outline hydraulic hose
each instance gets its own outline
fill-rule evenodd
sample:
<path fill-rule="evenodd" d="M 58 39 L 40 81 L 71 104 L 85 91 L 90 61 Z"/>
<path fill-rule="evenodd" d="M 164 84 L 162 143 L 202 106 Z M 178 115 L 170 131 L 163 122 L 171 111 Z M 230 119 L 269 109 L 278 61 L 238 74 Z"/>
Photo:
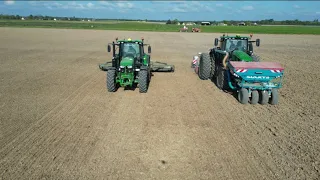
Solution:
<path fill-rule="evenodd" d="M 228 70 L 227 74 L 228 82 L 229 87 L 233 90 L 237 89 L 237 88 L 233 86 L 231 80 L 230 73 Z"/>
<path fill-rule="evenodd" d="M 226 54 L 222 61 L 222 63 L 225 70 L 227 67 L 226 62 L 227 58 L 228 60 L 229 54 L 227 51 Z"/>

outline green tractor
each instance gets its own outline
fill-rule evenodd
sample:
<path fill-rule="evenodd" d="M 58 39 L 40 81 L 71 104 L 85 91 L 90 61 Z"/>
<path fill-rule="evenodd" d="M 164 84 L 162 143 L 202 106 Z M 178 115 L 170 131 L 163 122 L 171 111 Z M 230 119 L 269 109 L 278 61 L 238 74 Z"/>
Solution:
<path fill-rule="evenodd" d="M 215 38 L 214 45 L 217 47 L 210 49 L 208 53 L 202 53 L 199 60 L 199 72 L 198 74 L 200 79 L 204 80 L 211 79 L 216 81 L 218 88 L 223 89 L 227 89 L 227 83 L 225 83 L 226 78 L 224 78 L 226 67 L 227 62 L 231 61 L 254 62 L 260 62 L 260 57 L 253 53 L 253 43 L 256 42 L 256 46 L 260 47 L 260 38 L 253 42 L 251 39 L 253 35 L 247 36 L 239 36 L 241 35 L 229 36 L 224 34 L 219 38 L 221 39 Z"/>
<path fill-rule="evenodd" d="M 199 58 L 199 63 L 195 63 L 198 67 L 198 73 L 201 80 L 210 79 L 214 81 L 218 88 L 225 91 L 230 91 L 237 92 L 239 102 L 243 104 L 251 103 L 256 105 L 259 101 L 261 105 L 269 103 L 273 105 L 279 104 L 278 103 L 279 96 L 278 91 L 282 86 L 282 81 L 284 74 L 284 69 L 280 63 L 276 62 L 260 62 L 260 58 L 253 53 L 253 44 L 255 41 L 256 46 L 260 46 L 260 39 L 253 41 L 251 40 L 252 35 L 249 37 L 237 35 L 235 36 L 221 36 L 220 40 L 218 39 L 216 38 L 214 43 L 216 47 L 220 41 L 220 45 L 221 46 L 210 49 L 208 53 L 202 53 Z"/>
<path fill-rule="evenodd" d="M 174 72 L 174 66 L 159 62 L 150 62 L 151 45 L 148 46 L 148 55 L 144 51 L 144 46 L 149 45 L 144 43 L 144 39 L 138 40 L 127 39 L 119 40 L 116 37 L 116 42 L 108 43 L 108 52 L 111 52 L 111 44 L 113 51 L 113 57 L 111 62 L 107 62 L 98 66 L 103 71 L 107 71 L 107 76 L 106 80 L 107 88 L 109 92 L 115 92 L 119 86 L 124 87 L 133 87 L 138 84 L 140 93 L 145 93 L 148 91 L 150 80 L 151 80 L 152 72 L 156 71 L 167 72 Z"/>

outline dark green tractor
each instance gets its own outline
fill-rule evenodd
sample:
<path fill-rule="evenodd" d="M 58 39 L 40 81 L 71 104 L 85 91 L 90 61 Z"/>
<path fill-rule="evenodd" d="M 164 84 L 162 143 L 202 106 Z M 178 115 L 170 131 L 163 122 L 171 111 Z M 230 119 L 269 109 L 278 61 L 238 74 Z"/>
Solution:
<path fill-rule="evenodd" d="M 251 40 L 252 34 L 250 37 L 237 35 L 233 36 L 226 36 L 224 35 L 219 38 L 215 38 L 214 45 L 217 47 L 210 49 L 208 53 L 202 53 L 200 57 L 199 66 L 199 75 L 200 79 L 204 80 L 211 79 L 215 81 L 218 88 L 223 89 L 227 89 L 228 85 L 226 82 L 225 74 L 227 62 L 231 61 L 254 62 L 259 62 L 260 60 L 259 56 L 255 55 L 253 52 L 253 43 L 256 42 L 256 46 L 260 46 L 260 39 L 253 41 Z"/>
<path fill-rule="evenodd" d="M 111 45 L 113 50 L 113 57 L 111 62 L 107 62 L 98 66 L 103 71 L 107 71 L 107 78 L 106 82 L 107 84 L 107 88 L 109 92 L 115 92 L 118 86 L 125 87 L 132 87 L 138 84 L 140 93 L 145 93 L 148 91 L 149 85 L 151 79 L 152 71 L 167 71 L 171 72 L 175 70 L 173 65 L 167 65 L 166 63 L 154 62 L 156 63 L 150 61 L 151 45 L 148 46 L 148 55 L 144 51 L 144 46 L 149 45 L 144 43 L 144 39 L 138 40 L 131 40 L 130 38 L 121 40 L 116 39 L 116 42 L 113 42 L 108 45 L 108 52 L 111 52 Z"/>

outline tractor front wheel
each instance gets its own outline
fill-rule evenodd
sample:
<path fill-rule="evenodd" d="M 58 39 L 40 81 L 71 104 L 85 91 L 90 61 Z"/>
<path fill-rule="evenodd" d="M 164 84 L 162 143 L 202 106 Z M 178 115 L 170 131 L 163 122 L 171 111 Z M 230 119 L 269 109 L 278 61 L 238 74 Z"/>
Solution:
<path fill-rule="evenodd" d="M 109 92 L 115 92 L 116 90 L 116 71 L 114 70 L 108 70 L 107 73 L 107 78 L 106 76 L 107 82 L 106 82 L 107 84 L 107 88 Z"/>
<path fill-rule="evenodd" d="M 247 89 L 243 88 L 242 87 L 238 93 L 238 99 L 241 104 L 247 104 L 249 101 L 249 93 Z"/>
<path fill-rule="evenodd" d="M 200 57 L 199 68 L 199 76 L 201 80 L 206 80 L 210 78 L 211 70 L 211 61 L 210 57 L 208 53 L 203 53 L 203 55 L 202 53 Z"/>
<path fill-rule="evenodd" d="M 149 77 L 148 72 L 147 70 L 140 70 L 139 73 L 139 92 L 141 93 L 145 93 L 147 92 L 149 83 L 148 82 L 149 78 L 147 77 Z"/>

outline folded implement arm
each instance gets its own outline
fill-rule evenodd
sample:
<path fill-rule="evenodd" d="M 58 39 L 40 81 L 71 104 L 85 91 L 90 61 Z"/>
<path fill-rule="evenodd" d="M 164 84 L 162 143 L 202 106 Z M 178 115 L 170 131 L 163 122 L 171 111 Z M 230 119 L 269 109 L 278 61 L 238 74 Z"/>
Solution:
<path fill-rule="evenodd" d="M 151 61 L 151 71 L 154 72 L 174 72 L 175 68 L 175 66 L 173 65 L 169 65 L 166 63 L 164 63 L 156 61 L 155 62 Z"/>
<path fill-rule="evenodd" d="M 111 62 L 102 63 L 104 64 L 99 64 L 99 68 L 103 71 L 108 71 L 110 69 L 114 69 L 112 66 L 112 62 L 110 61 Z"/>
<path fill-rule="evenodd" d="M 156 61 L 155 62 L 151 61 L 150 64 L 152 73 L 153 72 L 174 72 L 175 68 L 175 66 L 173 65 L 169 65 L 169 64 Z M 107 62 L 103 64 L 99 64 L 99 68 L 103 71 L 108 71 L 110 69 L 115 69 L 112 66 L 112 62 L 110 61 L 111 62 Z"/>

